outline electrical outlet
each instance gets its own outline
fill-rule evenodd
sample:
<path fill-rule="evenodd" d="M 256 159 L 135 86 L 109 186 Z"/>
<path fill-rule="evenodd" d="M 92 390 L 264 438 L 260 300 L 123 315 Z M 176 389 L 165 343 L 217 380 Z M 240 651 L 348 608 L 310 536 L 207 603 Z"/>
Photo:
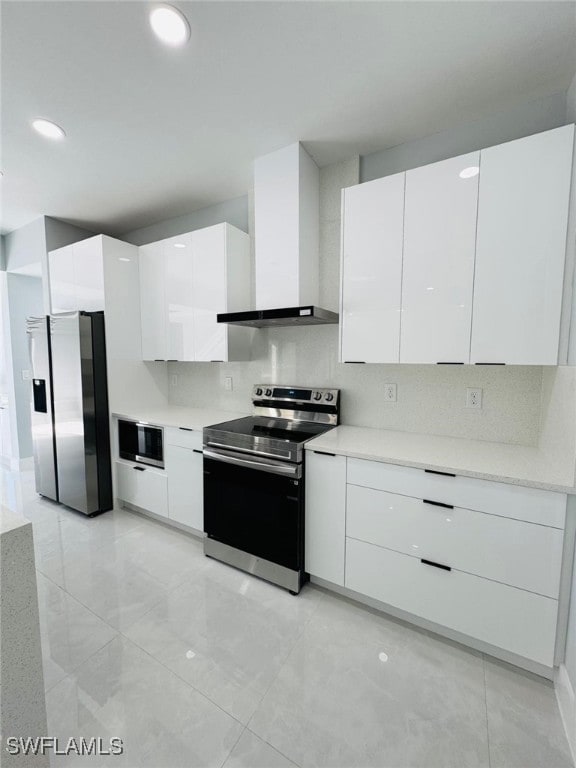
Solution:
<path fill-rule="evenodd" d="M 28 381 L 32 379 L 31 371 L 27 369 L 23 369 L 21 372 L 23 382 L 24 381 Z"/>
<path fill-rule="evenodd" d="M 225 391 L 233 391 L 233 378 L 230 376 L 226 376 L 224 379 L 224 385 Z"/>
<path fill-rule="evenodd" d="M 394 383 L 388 383 L 384 385 L 384 402 L 397 402 L 397 385 Z"/>
<path fill-rule="evenodd" d="M 481 388 L 467 388 L 466 393 L 466 407 L 472 409 L 482 409 L 482 394 L 483 392 Z"/>
<path fill-rule="evenodd" d="M 171 386 L 173 387 L 177 387 L 178 383 L 178 375 L 176 374 L 172 374 L 171 377 Z"/>

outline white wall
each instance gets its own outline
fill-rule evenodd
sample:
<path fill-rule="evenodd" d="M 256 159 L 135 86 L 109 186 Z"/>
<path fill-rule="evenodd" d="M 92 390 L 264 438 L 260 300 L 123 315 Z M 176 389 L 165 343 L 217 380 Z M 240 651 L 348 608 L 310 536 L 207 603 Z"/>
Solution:
<path fill-rule="evenodd" d="M 573 569 L 571 597 L 569 612 L 565 665 L 572 691 L 576 694 L 576 562 Z M 576 755 L 576 701 L 572 698 L 572 710 L 563 712 L 566 722 L 568 736 Z M 566 110 L 567 122 L 576 122 L 576 74 L 567 93 L 567 106 Z M 576 283 L 574 283 L 574 299 L 571 330 L 571 349 L 569 362 L 572 366 L 576 366 Z M 573 390 L 571 394 L 572 412 L 576 422 L 576 395 Z M 576 497 L 572 497 L 570 507 L 572 515 L 576 515 Z M 572 199 L 572 215 L 576 216 L 576 199 Z M 572 719 L 571 725 L 567 720 Z M 572 248 L 576 247 L 573 241 Z M 576 367 L 569 370 L 575 371 Z"/>
<path fill-rule="evenodd" d="M 10 322 L 7 281 L 7 273 L 0 270 L 0 462 L 11 465 L 12 461 L 18 459 L 18 435 L 15 402 L 14 383 L 12 371 L 12 348 L 10 334 Z"/>
<path fill-rule="evenodd" d="M 518 104 L 473 122 L 454 126 L 449 129 L 364 156 L 361 160 L 361 180 L 366 181 L 477 150 L 532 134 L 558 127 L 566 123 L 566 92 L 562 91 L 546 97 Z"/>
<path fill-rule="evenodd" d="M 120 236 L 121 240 L 138 245 L 141 245 L 223 222 L 227 222 L 246 232 L 248 231 L 248 211 L 249 205 L 247 196 L 242 196 L 191 212 L 185 215 L 158 222 L 149 226 L 128 232 Z"/>
<path fill-rule="evenodd" d="M 31 433 L 30 400 L 30 392 L 31 382 L 22 378 L 22 372 L 30 369 L 30 363 L 26 330 L 26 318 L 30 316 L 41 316 L 43 312 L 42 282 L 40 277 L 34 277 L 11 273 L 7 273 L 7 279 L 12 357 L 12 364 L 14 391 L 17 420 L 18 448 L 18 459 L 24 459 L 33 456 L 33 447 Z"/>

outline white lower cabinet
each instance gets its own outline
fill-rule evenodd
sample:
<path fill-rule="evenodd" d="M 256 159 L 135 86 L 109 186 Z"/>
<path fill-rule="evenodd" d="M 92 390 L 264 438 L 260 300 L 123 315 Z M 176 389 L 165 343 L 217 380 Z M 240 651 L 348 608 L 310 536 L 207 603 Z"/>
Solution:
<path fill-rule="evenodd" d="M 164 517 L 168 517 L 168 506 L 167 477 L 165 472 L 151 467 L 142 467 L 117 460 L 116 465 L 117 489 L 116 494 L 119 499 L 123 501 Z"/>
<path fill-rule="evenodd" d="M 170 519 L 199 531 L 203 531 L 203 458 L 201 448 L 191 448 L 168 444 L 165 447 L 165 464 L 168 480 L 168 513 Z M 200 434 L 201 439 L 201 433 L 192 433 L 193 435 Z"/>
<path fill-rule="evenodd" d="M 563 529 L 565 524 L 566 498 L 564 494 L 487 480 L 449 474 L 367 460 L 350 458 L 347 467 L 347 482 L 353 484 L 423 499 L 427 499 L 452 505 Z"/>
<path fill-rule="evenodd" d="M 563 592 L 562 577 L 566 546 L 564 530 L 567 498 L 565 494 L 379 462 L 309 451 L 306 455 L 306 570 L 311 574 L 397 610 L 469 638 L 476 647 L 491 646 L 495 656 L 499 650 L 508 661 L 511 654 L 533 669 L 534 663 L 553 669 L 558 617 Z"/>
<path fill-rule="evenodd" d="M 346 503 L 346 457 L 307 451 L 306 456 L 306 510 L 305 533 L 305 568 L 310 575 L 325 579 L 335 584 L 344 585 L 345 529 Z"/>
<path fill-rule="evenodd" d="M 352 590 L 422 618 L 549 667 L 553 667 L 558 602 L 553 599 L 456 570 L 448 571 L 424 564 L 417 558 L 353 539 L 346 539 L 346 571 L 345 586 Z"/>
<path fill-rule="evenodd" d="M 347 486 L 347 536 L 421 558 L 425 558 L 470 573 L 557 599 L 559 590 L 563 545 L 563 532 L 558 529 L 458 507 L 453 507 L 424 500 L 352 485 Z"/>

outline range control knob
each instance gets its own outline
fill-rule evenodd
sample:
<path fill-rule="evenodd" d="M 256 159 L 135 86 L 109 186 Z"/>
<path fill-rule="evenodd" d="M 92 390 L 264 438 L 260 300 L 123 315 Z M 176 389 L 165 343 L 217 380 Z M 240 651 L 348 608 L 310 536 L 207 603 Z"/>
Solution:
<path fill-rule="evenodd" d="M 320 392 L 315 392 L 313 395 L 314 400 L 318 401 L 319 400 L 322 398 L 322 393 Z"/>
<path fill-rule="evenodd" d="M 330 402 L 334 399 L 334 395 L 332 393 L 328 392 L 327 394 L 326 392 L 325 399 L 326 401 Z"/>
<path fill-rule="evenodd" d="M 255 391 L 256 396 L 261 396 L 263 392 L 264 391 L 260 388 L 257 388 Z"/>
<path fill-rule="evenodd" d="M 271 397 L 272 395 L 272 390 L 270 389 L 266 389 L 265 394 L 267 397 Z"/>

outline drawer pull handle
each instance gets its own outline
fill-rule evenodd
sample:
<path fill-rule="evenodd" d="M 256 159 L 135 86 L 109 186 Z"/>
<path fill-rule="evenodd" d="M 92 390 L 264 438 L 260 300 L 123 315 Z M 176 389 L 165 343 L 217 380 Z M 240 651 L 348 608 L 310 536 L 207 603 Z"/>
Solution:
<path fill-rule="evenodd" d="M 452 477 L 456 477 L 457 476 L 453 473 L 434 470 L 424 469 L 425 473 L 427 473 L 444 476 Z"/>
<path fill-rule="evenodd" d="M 454 509 L 454 505 L 439 502 L 426 499 L 423 499 L 423 503 L 426 504 L 440 507 L 450 509 Z"/>
<path fill-rule="evenodd" d="M 336 457 L 336 454 L 328 452 L 314 450 L 313 452 L 316 454 L 321 455 Z"/>
<path fill-rule="evenodd" d="M 421 559 L 420 562 L 423 564 L 437 568 L 443 570 L 450 572 L 453 569 L 449 566 L 425 559 Z"/>
<path fill-rule="evenodd" d="M 133 469 L 140 472 L 144 472 L 145 470 L 145 468 L 143 467 L 134 466 Z"/>
<path fill-rule="evenodd" d="M 346 364 L 366 364 L 366 361 L 359 361 L 347 360 L 343 362 Z"/>
<path fill-rule="evenodd" d="M 180 426 L 179 429 L 183 431 L 191 431 L 189 432 L 195 431 L 191 428 L 189 428 Z"/>
<path fill-rule="evenodd" d="M 461 365 L 465 364 L 463 362 L 453 361 L 439 361 L 435 364 L 440 365 Z"/>
<path fill-rule="evenodd" d="M 200 454 L 203 454 L 203 450 L 197 449 L 193 449 L 193 452 Z"/>

